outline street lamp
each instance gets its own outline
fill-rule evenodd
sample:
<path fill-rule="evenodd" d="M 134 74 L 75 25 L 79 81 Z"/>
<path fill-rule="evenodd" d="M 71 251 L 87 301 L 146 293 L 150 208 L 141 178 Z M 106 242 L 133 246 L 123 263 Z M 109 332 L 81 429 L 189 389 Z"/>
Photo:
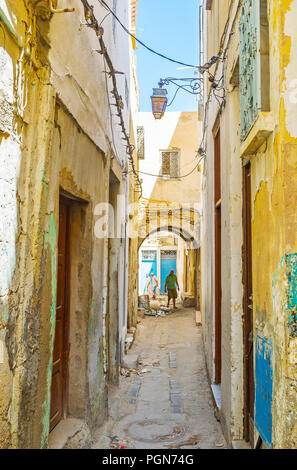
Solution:
<path fill-rule="evenodd" d="M 174 100 L 176 96 L 178 91 L 181 89 L 193 95 L 202 95 L 202 78 L 193 78 L 195 77 L 187 78 L 175 78 L 170 77 L 163 79 L 161 78 L 159 82 L 159 88 L 154 88 L 152 97 L 151 95 L 152 105 L 152 111 L 155 119 L 161 119 L 165 113 L 166 107 L 171 105 Z M 171 102 L 167 105 L 167 90 L 162 87 L 165 85 L 169 85 L 171 84 L 176 85 L 177 89 Z"/>
<path fill-rule="evenodd" d="M 153 95 L 151 96 L 152 104 L 152 111 L 155 119 L 161 119 L 163 116 L 167 107 L 171 106 L 179 91 L 182 90 L 192 95 L 198 95 L 201 101 L 203 98 L 203 89 L 204 81 L 203 74 L 207 72 L 209 81 L 211 82 L 211 88 L 213 91 L 214 96 L 220 105 L 220 110 L 224 106 L 225 102 L 224 73 L 220 79 L 215 79 L 215 77 L 210 71 L 211 67 L 220 60 L 220 56 L 213 56 L 209 61 L 202 66 L 197 67 L 200 75 L 199 77 L 180 78 L 168 77 L 164 79 L 161 78 L 159 82 L 159 88 L 153 88 Z M 177 89 L 172 99 L 168 105 L 167 90 L 162 87 L 165 85 L 170 85 L 173 84 Z M 216 93 L 222 89 L 222 96 Z"/>
<path fill-rule="evenodd" d="M 152 104 L 152 111 L 155 118 L 156 119 L 161 119 L 163 116 L 165 112 L 167 104 L 167 90 L 163 89 L 161 84 L 159 84 L 161 87 L 159 88 L 154 88 L 153 91 L 153 95 L 151 96 Z"/>

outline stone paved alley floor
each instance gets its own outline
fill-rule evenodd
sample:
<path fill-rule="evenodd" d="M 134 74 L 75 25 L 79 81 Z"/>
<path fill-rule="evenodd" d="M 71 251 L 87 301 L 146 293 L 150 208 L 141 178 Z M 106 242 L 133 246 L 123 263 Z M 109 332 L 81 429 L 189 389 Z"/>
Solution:
<path fill-rule="evenodd" d="M 127 448 L 144 449 L 191 449 L 195 448 L 208 449 L 218 449 L 226 447 L 219 423 L 216 419 L 205 367 L 201 328 L 195 325 L 195 312 L 191 309 L 179 309 L 164 317 L 145 317 L 139 325 L 134 343 L 128 353 L 128 359 L 137 354 L 141 364 L 138 369 L 147 371 L 140 374 L 133 373 L 128 377 L 121 376 L 120 387 L 113 390 L 109 406 L 109 418 L 104 426 L 100 429 L 95 437 L 93 449 L 106 449 L 123 446 Z"/>

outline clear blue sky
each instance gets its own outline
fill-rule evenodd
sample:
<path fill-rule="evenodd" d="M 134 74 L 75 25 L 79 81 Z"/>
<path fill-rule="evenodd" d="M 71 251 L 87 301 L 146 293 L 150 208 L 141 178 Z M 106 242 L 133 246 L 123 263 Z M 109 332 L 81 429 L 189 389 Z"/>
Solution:
<path fill-rule="evenodd" d="M 165 55 L 182 62 L 195 65 L 199 63 L 199 10 L 200 0 L 138 0 L 137 29 L 137 37 L 151 48 Z M 151 100 L 152 88 L 158 86 L 159 78 L 174 77 L 190 77 L 195 76 L 192 69 L 177 70 L 182 66 L 170 62 L 151 53 L 138 44 L 136 53 L 137 57 L 137 68 L 140 92 L 140 111 L 151 111 Z M 197 98 L 181 90 L 173 103 L 167 111 L 197 111 Z M 177 88 L 173 84 L 167 87 L 169 103 Z"/>

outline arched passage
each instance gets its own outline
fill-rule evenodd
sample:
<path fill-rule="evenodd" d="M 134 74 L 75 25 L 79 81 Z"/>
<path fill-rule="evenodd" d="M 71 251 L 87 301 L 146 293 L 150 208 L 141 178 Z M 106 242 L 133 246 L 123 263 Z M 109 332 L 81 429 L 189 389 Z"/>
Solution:
<path fill-rule="evenodd" d="M 148 277 L 153 273 L 158 279 L 160 290 L 160 295 L 164 294 L 165 279 L 172 268 L 177 274 L 180 287 L 180 299 L 184 306 L 195 307 L 199 308 L 200 304 L 200 237 L 198 231 L 195 238 L 189 231 L 184 229 L 179 226 L 160 226 L 151 229 L 144 237 L 139 240 L 139 294 L 150 294 L 146 288 L 148 281 Z M 171 242 L 167 242 L 171 238 Z"/>

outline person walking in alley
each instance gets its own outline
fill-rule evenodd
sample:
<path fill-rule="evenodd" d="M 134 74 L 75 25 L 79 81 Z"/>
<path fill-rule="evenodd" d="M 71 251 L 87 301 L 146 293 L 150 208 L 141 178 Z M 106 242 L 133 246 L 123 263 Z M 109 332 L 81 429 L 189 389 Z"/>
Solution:
<path fill-rule="evenodd" d="M 174 300 L 173 301 L 173 308 L 176 309 L 176 305 L 175 304 L 177 296 L 176 284 L 179 291 L 179 286 L 178 282 L 177 277 L 174 272 L 174 270 L 171 270 L 169 275 L 166 277 L 165 288 L 165 294 L 168 289 L 168 300 L 167 307 L 169 307 L 170 299 Z"/>
<path fill-rule="evenodd" d="M 156 299 L 156 295 L 158 288 L 159 284 L 158 280 L 154 274 L 155 273 L 151 273 L 152 284 L 153 298 L 154 299 Z"/>
<path fill-rule="evenodd" d="M 151 278 L 149 274 L 147 274 L 146 277 L 146 281 L 144 290 L 144 294 L 148 295 L 150 297 L 152 294 L 153 296 L 152 282 Z"/>

